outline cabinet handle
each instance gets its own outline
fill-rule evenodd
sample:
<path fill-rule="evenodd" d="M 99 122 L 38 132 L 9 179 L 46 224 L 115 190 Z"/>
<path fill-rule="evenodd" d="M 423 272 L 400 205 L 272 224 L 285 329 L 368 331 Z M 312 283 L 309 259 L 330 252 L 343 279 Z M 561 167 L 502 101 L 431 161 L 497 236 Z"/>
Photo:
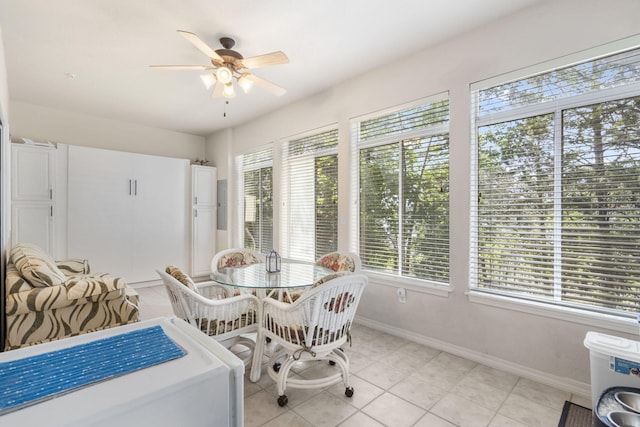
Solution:
<path fill-rule="evenodd" d="M 129 179 L 129 194 L 131 197 L 132 193 L 132 181 L 133 180 Z"/>
<path fill-rule="evenodd" d="M 196 219 L 198 215 L 197 214 L 198 211 L 196 210 L 194 210 L 194 216 Z"/>
<path fill-rule="evenodd" d="M 50 209 L 50 217 L 53 218 L 53 206 L 51 206 Z"/>
<path fill-rule="evenodd" d="M 51 187 L 49 191 L 50 193 L 50 200 L 53 200 L 52 189 Z"/>
<path fill-rule="evenodd" d="M 195 196 L 194 199 L 194 204 L 196 204 L 197 206 L 198 201 L 197 200 L 197 196 Z"/>
<path fill-rule="evenodd" d="M 134 180 L 134 195 L 138 196 L 137 195 L 137 180 Z"/>

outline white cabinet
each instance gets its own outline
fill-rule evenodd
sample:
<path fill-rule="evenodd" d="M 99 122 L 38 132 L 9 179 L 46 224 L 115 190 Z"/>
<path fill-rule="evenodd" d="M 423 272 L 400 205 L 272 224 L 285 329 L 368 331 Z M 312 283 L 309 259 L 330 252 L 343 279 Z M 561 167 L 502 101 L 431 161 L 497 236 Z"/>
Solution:
<path fill-rule="evenodd" d="M 32 243 L 39 246 L 54 256 L 54 174 L 55 164 L 54 159 L 55 147 L 17 144 L 12 144 L 12 226 L 11 241 L 13 246 L 19 243 Z"/>
<path fill-rule="evenodd" d="M 216 194 L 217 190 L 217 171 L 215 167 L 194 165 L 192 167 L 192 239 L 191 276 L 208 276 L 210 273 L 210 266 L 211 260 L 216 251 L 216 241 L 215 237 L 216 231 L 217 208 L 216 204 L 217 200 Z"/>
<path fill-rule="evenodd" d="M 75 146 L 68 146 L 68 256 L 90 259 L 93 271 L 102 271 L 123 277 L 130 283 L 158 280 L 155 270 L 171 263 L 184 269 L 188 262 L 189 245 L 187 216 L 189 160 L 154 156 Z"/>

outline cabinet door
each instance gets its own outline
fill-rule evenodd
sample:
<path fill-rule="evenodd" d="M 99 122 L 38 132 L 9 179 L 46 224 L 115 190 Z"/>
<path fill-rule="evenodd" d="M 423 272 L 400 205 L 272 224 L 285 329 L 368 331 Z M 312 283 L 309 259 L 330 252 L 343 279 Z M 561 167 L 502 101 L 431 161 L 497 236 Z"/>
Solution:
<path fill-rule="evenodd" d="M 188 270 L 189 251 L 188 186 L 189 160 L 143 155 L 135 155 L 133 176 L 135 180 L 132 214 L 135 232 L 131 237 L 135 239 L 132 245 L 135 249 L 131 254 L 131 258 L 136 264 L 129 280 L 139 282 L 159 279 L 155 270 L 171 264 Z"/>
<path fill-rule="evenodd" d="M 205 276 L 210 274 L 210 270 L 211 260 L 216 251 L 215 241 L 216 225 L 216 211 L 215 207 L 206 207 L 202 208 L 193 208 L 193 220 L 192 251 L 192 276 Z"/>
<path fill-rule="evenodd" d="M 52 203 L 46 203 L 37 202 L 14 202 L 12 205 L 12 245 L 23 243 L 31 243 L 38 246 L 53 256 L 54 252 L 53 235 L 54 237 L 53 228 Z"/>
<path fill-rule="evenodd" d="M 16 201 L 50 201 L 53 196 L 53 168 L 54 168 L 52 148 L 27 146 L 16 144 L 12 144 L 12 199 Z"/>
<path fill-rule="evenodd" d="M 131 262 L 127 259 L 133 237 L 134 228 L 132 214 L 133 185 L 131 174 L 131 159 L 124 153 L 115 151 L 73 146 L 68 146 L 68 256 L 89 259 L 92 271 L 109 273 L 115 276 L 127 277 L 131 270 Z"/>
<path fill-rule="evenodd" d="M 188 160 L 79 147 L 69 147 L 68 212 L 68 238 L 69 256 L 88 258 L 93 271 L 101 271 L 122 277 L 130 283 L 158 280 L 156 269 L 172 264 L 187 269 L 189 248 L 188 239 Z"/>
<path fill-rule="evenodd" d="M 216 167 L 193 165 L 192 168 L 192 185 L 193 205 L 202 206 L 216 206 Z"/>

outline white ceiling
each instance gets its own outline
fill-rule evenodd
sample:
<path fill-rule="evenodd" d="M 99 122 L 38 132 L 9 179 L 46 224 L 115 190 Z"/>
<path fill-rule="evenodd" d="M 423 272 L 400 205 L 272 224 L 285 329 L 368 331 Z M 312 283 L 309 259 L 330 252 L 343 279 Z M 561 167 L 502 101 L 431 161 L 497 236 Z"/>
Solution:
<path fill-rule="evenodd" d="M 230 126 L 235 126 L 389 62 L 406 56 L 543 0 L 163 0 L 0 0 L 0 19 L 7 66 L 9 94 L 11 100 L 203 136 Z M 148 65 L 163 64 L 210 65 L 207 57 L 177 33 L 178 29 L 195 33 L 215 49 L 221 48 L 217 39 L 223 36 L 236 38 L 235 49 L 246 57 L 281 50 L 291 59 L 289 64 L 252 70 L 255 74 L 287 89 L 285 96 L 275 97 L 255 87 L 249 94 L 239 93 L 226 107 L 222 99 L 210 97 L 198 76 L 203 72 L 154 70 Z"/>

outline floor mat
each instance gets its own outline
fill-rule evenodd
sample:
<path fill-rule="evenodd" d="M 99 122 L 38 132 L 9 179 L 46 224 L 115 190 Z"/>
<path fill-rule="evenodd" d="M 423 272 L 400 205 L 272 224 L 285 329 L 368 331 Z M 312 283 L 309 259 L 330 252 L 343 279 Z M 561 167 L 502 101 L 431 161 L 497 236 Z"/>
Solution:
<path fill-rule="evenodd" d="M 571 402 L 565 401 L 561 417 L 557 427 L 588 427 L 592 426 L 592 411 L 589 409 Z"/>

